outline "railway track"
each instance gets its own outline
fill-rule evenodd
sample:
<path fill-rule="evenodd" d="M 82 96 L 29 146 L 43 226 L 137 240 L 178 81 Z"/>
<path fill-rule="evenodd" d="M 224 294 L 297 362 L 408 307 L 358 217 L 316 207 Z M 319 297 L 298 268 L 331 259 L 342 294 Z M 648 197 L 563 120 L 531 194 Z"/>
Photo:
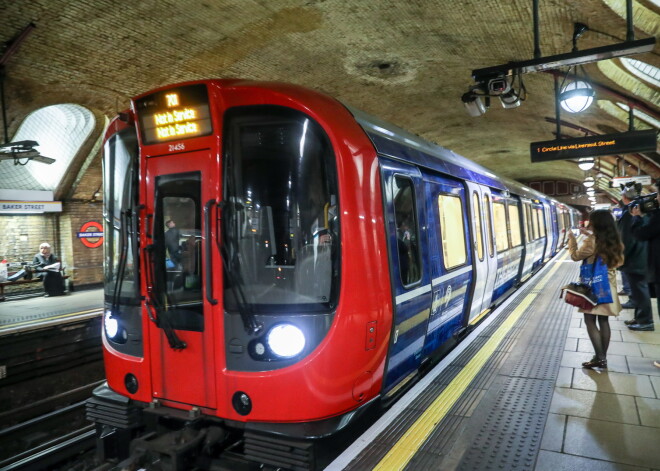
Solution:
<path fill-rule="evenodd" d="M 76 461 L 80 469 L 88 469 L 84 462 L 93 458 L 77 459 L 81 455 L 94 449 L 95 439 L 94 424 L 80 425 L 80 418 L 85 419 L 85 404 L 83 400 L 70 406 L 7 428 L 0 430 L 0 439 L 2 458 L 0 462 L 0 471 L 56 469 L 76 469 Z"/>
<path fill-rule="evenodd" d="M 59 469 L 60 463 L 73 463 L 80 454 L 94 448 L 94 427 L 85 417 L 85 400 L 89 398 L 94 388 L 104 381 L 100 332 L 100 317 L 62 324 L 36 326 L 28 331 L 3 336 L 0 352 L 0 363 L 3 373 L 0 378 L 0 470 L 28 469 L 33 470 Z M 60 469 L 92 469 L 71 464 Z"/>

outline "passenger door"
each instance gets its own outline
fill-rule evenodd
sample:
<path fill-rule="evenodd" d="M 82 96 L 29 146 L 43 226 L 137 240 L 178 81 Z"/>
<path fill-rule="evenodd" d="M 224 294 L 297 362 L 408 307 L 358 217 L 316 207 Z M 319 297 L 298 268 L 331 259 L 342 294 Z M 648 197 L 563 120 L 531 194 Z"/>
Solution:
<path fill-rule="evenodd" d="M 212 161 L 208 150 L 183 154 L 147 158 L 146 170 L 147 200 L 147 215 L 146 228 L 149 247 L 145 252 L 145 264 L 148 296 L 147 301 L 150 320 L 148 331 L 151 358 L 156 359 L 151 365 L 154 398 L 210 408 L 215 408 L 215 372 L 212 315 L 212 286 L 206 286 L 205 278 L 207 266 L 205 260 L 212 256 L 205 249 L 210 246 L 211 224 L 207 225 L 209 206 L 205 201 L 213 202 L 210 192 L 213 185 L 203 184 L 209 181 Z"/>
<path fill-rule="evenodd" d="M 497 269 L 497 259 L 494 252 L 494 243 L 492 218 L 491 197 L 490 188 L 470 182 L 466 182 L 471 219 L 472 244 L 474 275 L 472 297 L 468 319 L 468 324 L 476 321 L 479 316 L 490 307 Z"/>
<path fill-rule="evenodd" d="M 394 297 L 393 327 L 384 383 L 382 392 L 394 391 L 414 377 L 423 358 L 423 349 L 431 304 L 431 284 L 428 272 L 428 263 L 424 263 L 428 258 L 425 210 L 421 173 L 417 168 L 395 161 L 381 159 L 381 167 L 389 251 L 391 284 Z"/>

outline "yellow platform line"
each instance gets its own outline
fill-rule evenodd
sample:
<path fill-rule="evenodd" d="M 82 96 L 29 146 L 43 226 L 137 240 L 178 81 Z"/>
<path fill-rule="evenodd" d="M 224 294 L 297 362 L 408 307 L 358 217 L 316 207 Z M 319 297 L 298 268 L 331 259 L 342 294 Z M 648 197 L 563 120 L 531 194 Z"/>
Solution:
<path fill-rule="evenodd" d="M 12 324 L 8 324 L 0 326 L 0 331 L 11 328 L 16 327 L 34 324 L 42 323 L 48 321 L 67 318 L 68 317 L 84 315 L 89 313 L 98 312 L 102 311 L 102 307 L 89 310 L 63 314 L 58 316 L 47 317 L 43 318 L 20 322 Z"/>
<path fill-rule="evenodd" d="M 432 433 L 436 426 L 447 414 L 497 348 L 501 342 L 551 278 L 560 265 L 556 264 L 521 302 L 480 350 L 406 432 L 401 438 L 377 465 L 372 469 L 388 471 L 402 470 Z"/>

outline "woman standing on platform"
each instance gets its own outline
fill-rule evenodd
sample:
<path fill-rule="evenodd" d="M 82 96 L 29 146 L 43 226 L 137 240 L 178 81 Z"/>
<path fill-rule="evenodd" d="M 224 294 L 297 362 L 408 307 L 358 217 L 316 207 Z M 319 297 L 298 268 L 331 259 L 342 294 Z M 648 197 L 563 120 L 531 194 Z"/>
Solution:
<path fill-rule="evenodd" d="M 606 210 L 595 210 L 590 213 L 588 228 L 581 228 L 581 233 L 586 236 L 579 247 L 573 234 L 569 231 L 568 247 L 572 260 L 580 261 L 591 266 L 592 271 L 597 265 L 598 256 L 607 267 L 609 286 L 612 302 L 600 304 L 589 310 L 579 309 L 583 313 L 587 331 L 595 352 L 594 357 L 589 361 L 582 363 L 583 368 L 607 368 L 607 361 L 606 356 L 610 340 L 611 333 L 609 323 L 609 316 L 617 316 L 621 310 L 616 283 L 616 268 L 622 265 L 624 260 L 623 253 L 624 248 L 619 235 L 615 221 L 611 213 Z"/>

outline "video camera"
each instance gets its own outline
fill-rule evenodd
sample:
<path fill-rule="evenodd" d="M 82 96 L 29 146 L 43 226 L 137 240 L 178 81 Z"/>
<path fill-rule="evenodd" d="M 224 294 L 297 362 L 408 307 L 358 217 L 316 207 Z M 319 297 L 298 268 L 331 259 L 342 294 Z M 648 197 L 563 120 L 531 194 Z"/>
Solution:
<path fill-rule="evenodd" d="M 635 207 L 639 207 L 642 213 L 648 213 L 660 209 L 660 204 L 657 199 L 657 193 L 658 192 L 641 196 L 642 184 L 633 182 L 630 182 L 620 186 L 623 193 L 631 194 L 633 190 L 636 194 L 632 202 L 626 206 L 630 209 Z M 656 188 L 660 188 L 660 178 L 655 183 Z"/>

